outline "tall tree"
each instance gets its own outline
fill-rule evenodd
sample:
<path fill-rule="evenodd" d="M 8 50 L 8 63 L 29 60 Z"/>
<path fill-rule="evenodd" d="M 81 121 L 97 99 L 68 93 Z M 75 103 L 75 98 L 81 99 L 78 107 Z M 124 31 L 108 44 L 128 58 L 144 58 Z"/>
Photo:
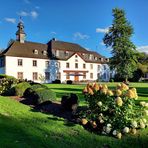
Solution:
<path fill-rule="evenodd" d="M 109 27 L 109 30 L 105 35 L 103 39 L 105 45 L 112 48 L 112 57 L 110 60 L 110 65 L 111 69 L 114 69 L 121 77 L 125 79 L 125 81 L 126 81 L 133 76 L 133 72 L 136 70 L 137 66 L 137 57 L 135 53 L 136 49 L 135 45 L 130 41 L 130 37 L 132 36 L 133 32 L 133 28 L 128 21 L 125 16 L 125 11 L 121 9 L 116 8 L 112 10 L 113 16 L 114 17 L 113 22 L 111 27 Z"/>

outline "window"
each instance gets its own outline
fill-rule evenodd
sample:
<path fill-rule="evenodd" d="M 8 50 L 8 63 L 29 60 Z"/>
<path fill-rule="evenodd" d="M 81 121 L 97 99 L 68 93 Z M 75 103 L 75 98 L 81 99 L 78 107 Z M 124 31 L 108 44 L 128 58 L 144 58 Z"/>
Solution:
<path fill-rule="evenodd" d="M 60 62 L 57 62 L 57 68 L 60 68 Z"/>
<path fill-rule="evenodd" d="M 18 80 L 19 79 L 23 79 L 23 72 L 18 72 L 17 75 Z"/>
<path fill-rule="evenodd" d="M 90 69 L 93 69 L 93 64 L 90 64 Z"/>
<path fill-rule="evenodd" d="M 76 58 L 79 56 L 75 55 L 75 59 Z"/>
<path fill-rule="evenodd" d="M 90 73 L 90 78 L 93 79 L 93 73 Z"/>
<path fill-rule="evenodd" d="M 43 53 L 43 55 L 47 55 L 47 51 L 44 50 Z"/>
<path fill-rule="evenodd" d="M 75 68 L 78 68 L 78 63 L 75 63 Z"/>
<path fill-rule="evenodd" d="M 49 72 L 45 72 L 45 80 L 50 80 L 50 73 Z"/>
<path fill-rule="evenodd" d="M 99 64 L 98 66 L 98 71 L 102 70 L 101 69 L 101 66 Z"/>
<path fill-rule="evenodd" d="M 83 69 L 87 68 L 86 67 L 86 64 L 83 64 Z"/>
<path fill-rule="evenodd" d="M 23 60 L 22 59 L 18 59 L 18 66 L 23 66 Z"/>
<path fill-rule="evenodd" d="M 37 72 L 33 72 L 33 80 L 38 80 L 38 73 Z"/>
<path fill-rule="evenodd" d="M 99 80 L 101 76 L 100 77 L 100 73 L 97 73 L 97 79 Z"/>
<path fill-rule="evenodd" d="M 102 61 L 103 63 L 103 58 L 99 58 L 101 62 Z"/>
<path fill-rule="evenodd" d="M 59 79 L 60 81 L 61 77 L 61 73 L 59 71 L 57 74 L 57 79 Z"/>
<path fill-rule="evenodd" d="M 59 50 L 55 50 L 55 55 L 58 56 L 59 56 Z"/>
<path fill-rule="evenodd" d="M 66 75 L 66 79 L 70 79 L 70 76 L 68 72 Z"/>
<path fill-rule="evenodd" d="M 0 67 L 4 67 L 5 65 L 4 61 L 5 63 L 4 58 L 3 58 L 1 59 L 0 60 Z"/>
<path fill-rule="evenodd" d="M 67 51 L 65 51 L 65 56 L 69 56 L 69 52 Z"/>
<path fill-rule="evenodd" d="M 46 68 L 49 67 L 49 61 L 45 61 L 45 66 Z"/>
<path fill-rule="evenodd" d="M 103 67 L 104 67 L 104 70 L 108 69 L 107 68 L 105 64 Z"/>
<path fill-rule="evenodd" d="M 86 79 L 86 73 L 83 73 L 83 79 Z"/>
<path fill-rule="evenodd" d="M 37 66 L 37 60 L 33 60 L 33 66 Z"/>
<path fill-rule="evenodd" d="M 106 79 L 106 73 L 104 73 L 103 76 L 104 79 Z"/>
<path fill-rule="evenodd" d="M 89 59 L 92 60 L 93 59 L 93 55 L 91 54 L 90 53 Z"/>
<path fill-rule="evenodd" d="M 70 64 L 68 63 L 66 63 L 66 68 L 69 68 L 70 66 Z"/>
<path fill-rule="evenodd" d="M 38 54 L 38 50 L 34 50 L 34 52 L 33 50 L 34 54 Z"/>
<path fill-rule="evenodd" d="M 94 60 L 97 60 L 97 57 L 94 57 Z"/>

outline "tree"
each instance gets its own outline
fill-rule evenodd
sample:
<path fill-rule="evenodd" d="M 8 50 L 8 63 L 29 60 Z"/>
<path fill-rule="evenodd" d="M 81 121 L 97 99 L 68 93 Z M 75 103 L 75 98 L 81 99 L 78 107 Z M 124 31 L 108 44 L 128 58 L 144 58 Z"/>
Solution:
<path fill-rule="evenodd" d="M 130 37 L 132 36 L 133 32 L 133 28 L 128 21 L 125 16 L 125 14 L 124 10 L 116 8 L 112 10 L 113 14 L 113 18 L 114 17 L 112 26 L 108 28 L 110 29 L 109 30 L 105 35 L 103 39 L 105 45 L 112 48 L 112 57 L 110 60 L 110 65 L 111 69 L 115 70 L 121 77 L 125 79 L 125 81 L 126 81 L 133 76 L 133 72 L 137 69 L 137 63 L 136 48 L 134 44 L 130 41 Z"/>

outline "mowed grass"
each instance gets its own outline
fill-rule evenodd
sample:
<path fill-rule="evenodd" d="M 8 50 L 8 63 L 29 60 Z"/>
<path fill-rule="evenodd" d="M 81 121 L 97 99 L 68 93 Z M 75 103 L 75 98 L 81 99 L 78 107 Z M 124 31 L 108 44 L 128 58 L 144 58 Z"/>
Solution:
<path fill-rule="evenodd" d="M 30 107 L 22 104 L 8 97 L 4 97 L 0 96 L 0 148 L 35 148 L 33 147 L 40 148 L 50 148 L 54 147 L 61 148 L 66 148 L 70 147 L 73 148 L 77 147 L 77 148 L 81 147 L 92 148 L 102 148 L 106 146 L 113 148 L 146 148 L 148 145 L 148 129 L 141 130 L 136 136 L 130 135 L 125 136 L 120 140 L 116 139 L 116 138 L 99 135 L 97 135 L 86 130 L 80 125 L 74 124 L 64 120 L 65 119 L 48 114 L 37 112 Z M 48 84 L 47 86 L 57 93 L 57 100 L 60 100 L 61 96 L 71 93 L 75 93 L 79 95 L 80 105 L 85 105 L 85 101 L 81 92 L 85 85 L 77 85 L 55 84 Z M 148 101 L 148 84 L 144 83 L 131 83 L 130 86 L 132 87 L 136 87 L 139 95 L 139 100 L 143 100 Z M 111 88 L 115 87 L 116 83 L 108 83 L 107 85 Z"/>

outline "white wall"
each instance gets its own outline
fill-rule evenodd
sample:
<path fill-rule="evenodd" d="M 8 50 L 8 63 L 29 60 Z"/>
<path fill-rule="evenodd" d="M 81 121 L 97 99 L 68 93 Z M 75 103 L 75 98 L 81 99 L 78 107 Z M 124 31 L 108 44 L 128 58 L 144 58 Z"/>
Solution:
<path fill-rule="evenodd" d="M 106 63 L 105 66 L 106 64 L 106 69 L 104 69 L 104 66 L 100 64 L 96 63 L 86 63 L 79 55 L 75 54 L 73 56 L 66 61 L 57 61 L 60 62 L 60 66 L 59 71 L 61 74 L 61 80 L 62 82 L 66 80 L 66 73 L 62 71 L 67 70 L 71 70 L 76 71 L 74 70 L 81 71 L 89 71 L 86 74 L 86 79 L 83 79 L 83 76 L 79 76 L 79 81 L 84 80 L 98 80 L 98 74 L 99 72 L 102 78 L 101 79 L 101 80 L 106 81 L 110 80 L 109 79 L 109 67 Z M 70 65 L 70 67 L 68 68 L 66 68 L 66 63 L 69 63 Z M 93 79 L 90 78 L 90 73 L 93 73 Z M 70 80 L 74 80 L 74 76 L 70 76 Z M 75 68 L 75 63 L 79 63 L 78 64 L 78 68 Z M 83 65 L 84 64 L 86 64 L 86 68 L 84 70 Z M 90 65 L 93 64 L 93 69 L 90 68 Z M 106 76 L 104 79 L 103 75 L 105 72 Z M 100 65 L 100 69 L 98 69 L 98 65 Z M 75 58 L 75 55 L 77 55 L 77 58 Z M 77 62 L 76 61 L 77 59 Z"/>
<path fill-rule="evenodd" d="M 17 72 L 23 72 L 23 78 L 29 80 L 33 80 L 33 72 L 37 72 L 38 74 L 38 78 L 40 75 L 45 76 L 45 71 L 48 71 L 48 68 L 45 67 L 45 61 L 50 61 L 47 59 L 37 59 L 29 58 L 15 57 L 7 56 L 6 59 L 6 69 L 5 73 L 8 75 L 9 75 L 13 76 L 17 78 Z M 18 59 L 22 59 L 23 61 L 23 66 L 18 66 Z M 37 60 L 37 67 L 33 66 L 33 60 Z M 34 82 L 42 82 L 38 79 L 38 80 Z M 51 82 L 51 80 L 47 81 L 45 82 Z"/>
<path fill-rule="evenodd" d="M 86 63 L 78 54 L 76 59 L 74 54 L 73 56 L 66 61 L 61 61 L 63 60 L 57 61 L 50 61 L 50 64 L 47 68 L 44 61 L 49 61 L 48 59 L 37 59 L 29 58 L 15 57 L 7 56 L 6 59 L 6 69 L 2 68 L 0 68 L 0 73 L 5 73 L 5 74 L 13 76 L 17 78 L 17 73 L 19 72 L 23 72 L 23 78 L 29 80 L 33 80 L 33 72 L 37 72 L 39 77 L 40 75 L 44 77 L 45 76 L 45 72 L 50 72 L 50 80 L 46 81 L 42 81 L 43 83 L 49 83 L 56 79 L 56 73 L 59 72 L 61 73 L 61 82 L 66 81 L 66 74 L 64 71 L 64 70 L 83 71 L 89 71 L 87 72 L 86 73 L 86 79 L 83 78 L 83 76 L 79 76 L 79 81 L 84 80 L 98 80 L 98 73 L 100 73 L 101 80 L 106 81 L 110 80 L 109 79 L 109 74 L 110 72 L 109 67 L 106 63 L 105 65 L 106 67 L 104 70 L 104 65 L 96 63 Z M 18 66 L 18 59 L 22 59 L 23 61 L 23 66 Z M 33 65 L 33 60 L 37 60 L 37 65 L 35 68 Z M 66 63 L 70 63 L 70 67 L 68 68 L 66 68 Z M 93 73 L 93 79 L 90 78 L 90 73 Z M 60 64 L 60 68 L 57 67 L 57 62 L 61 63 Z M 70 76 L 70 80 L 74 80 L 74 76 Z M 78 63 L 78 68 L 75 68 L 75 63 Z M 90 68 L 90 64 L 93 64 L 93 69 Z M 83 65 L 84 64 L 86 64 L 86 68 L 84 70 Z M 41 81 L 39 78 L 37 81 L 34 82 L 41 82 Z M 98 65 L 100 65 L 100 69 L 98 69 Z M 106 75 L 105 77 L 103 76 Z M 81 74 L 83 74 L 82 72 Z"/>

